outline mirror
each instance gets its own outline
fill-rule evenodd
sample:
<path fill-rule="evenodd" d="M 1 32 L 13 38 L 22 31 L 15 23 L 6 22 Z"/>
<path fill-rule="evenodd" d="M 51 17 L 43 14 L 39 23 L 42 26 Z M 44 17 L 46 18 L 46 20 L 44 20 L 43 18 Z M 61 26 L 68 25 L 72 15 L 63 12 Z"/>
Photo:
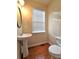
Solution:
<path fill-rule="evenodd" d="M 22 17 L 21 10 L 18 6 L 17 8 L 17 27 L 20 28 L 21 28 L 22 24 Z"/>

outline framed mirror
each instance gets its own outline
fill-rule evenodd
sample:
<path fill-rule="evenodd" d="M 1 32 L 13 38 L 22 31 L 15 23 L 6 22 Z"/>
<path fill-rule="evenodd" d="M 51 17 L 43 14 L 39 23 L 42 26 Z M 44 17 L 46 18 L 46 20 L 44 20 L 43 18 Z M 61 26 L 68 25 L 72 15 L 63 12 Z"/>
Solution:
<path fill-rule="evenodd" d="M 17 8 L 17 27 L 20 28 L 21 28 L 22 24 L 22 17 L 21 10 L 18 6 Z"/>

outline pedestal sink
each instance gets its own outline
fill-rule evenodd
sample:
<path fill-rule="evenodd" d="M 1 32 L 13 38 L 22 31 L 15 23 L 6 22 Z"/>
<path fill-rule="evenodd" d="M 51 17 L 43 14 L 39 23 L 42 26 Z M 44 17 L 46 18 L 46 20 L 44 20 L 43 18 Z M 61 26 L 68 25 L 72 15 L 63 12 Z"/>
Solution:
<path fill-rule="evenodd" d="M 28 33 L 25 34 L 19 35 L 17 37 L 17 42 L 21 43 L 20 44 L 20 53 L 24 53 L 23 54 L 23 58 L 27 56 L 29 52 L 28 51 L 28 40 L 30 36 L 31 38 L 32 34 Z M 21 55 L 22 54 L 20 54 L 20 55 Z M 20 57 L 20 59 L 21 59 L 21 58 Z"/>
<path fill-rule="evenodd" d="M 33 35 L 29 33 L 25 33 L 27 34 L 18 35 L 17 38 L 18 40 L 22 40 L 28 37 L 31 37 Z"/>

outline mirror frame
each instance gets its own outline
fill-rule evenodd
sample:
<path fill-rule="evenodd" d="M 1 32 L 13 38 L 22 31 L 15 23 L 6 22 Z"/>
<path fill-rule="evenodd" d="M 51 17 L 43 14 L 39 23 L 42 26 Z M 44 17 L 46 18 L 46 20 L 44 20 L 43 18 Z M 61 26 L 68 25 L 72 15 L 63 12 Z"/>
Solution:
<path fill-rule="evenodd" d="M 20 19 L 21 23 L 19 24 L 17 19 L 17 27 L 20 28 L 21 28 L 22 24 L 22 18 L 21 9 L 18 7 L 17 7 L 19 11 L 20 17 Z"/>

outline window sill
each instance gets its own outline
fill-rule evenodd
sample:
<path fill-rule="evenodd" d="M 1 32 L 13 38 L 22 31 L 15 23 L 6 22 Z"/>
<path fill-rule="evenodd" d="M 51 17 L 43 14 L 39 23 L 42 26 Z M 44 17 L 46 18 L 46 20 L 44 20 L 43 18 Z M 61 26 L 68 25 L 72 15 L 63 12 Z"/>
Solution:
<path fill-rule="evenodd" d="M 34 31 L 31 33 L 45 33 L 45 31 Z"/>

